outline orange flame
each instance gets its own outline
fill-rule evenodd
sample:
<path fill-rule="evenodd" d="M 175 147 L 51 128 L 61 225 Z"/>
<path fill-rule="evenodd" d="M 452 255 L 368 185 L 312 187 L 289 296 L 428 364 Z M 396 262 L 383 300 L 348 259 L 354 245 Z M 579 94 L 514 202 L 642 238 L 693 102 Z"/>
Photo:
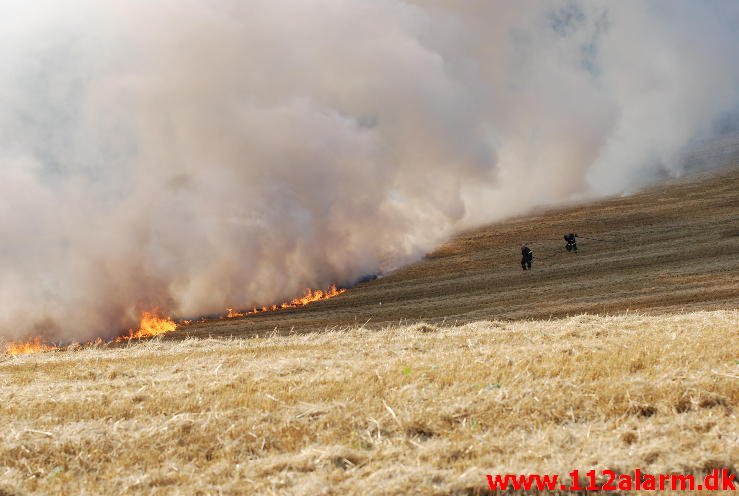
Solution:
<path fill-rule="evenodd" d="M 161 318 L 157 309 L 150 312 L 142 312 L 140 326 L 137 331 L 129 330 L 128 335 L 121 336 L 115 339 L 115 342 L 123 342 L 127 340 L 134 339 L 147 338 L 171 332 L 177 329 L 177 324 L 169 318 Z M 46 351 L 53 351 L 65 349 L 69 350 L 74 349 L 102 344 L 103 340 L 101 338 L 84 344 L 74 343 L 64 348 L 42 343 L 41 337 L 37 337 L 27 342 L 19 343 L 7 343 L 5 346 L 5 353 L 11 356 L 25 354 L 31 354 Z"/>
<path fill-rule="evenodd" d="M 250 311 L 239 312 L 227 308 L 227 318 L 242 317 L 276 310 L 301 307 L 316 301 L 329 299 L 344 293 L 347 289 L 338 289 L 334 284 L 326 290 L 320 290 L 307 289 L 304 296 L 278 305 L 255 307 Z M 177 324 L 172 319 L 161 317 L 157 308 L 153 310 L 142 312 L 140 324 L 138 331 L 130 330 L 127 335 L 120 336 L 113 341 L 118 343 L 133 339 L 148 338 L 172 332 L 177 329 Z M 30 341 L 22 343 L 6 343 L 6 353 L 10 355 L 29 354 L 45 351 L 53 351 L 63 349 L 56 346 L 44 344 L 39 336 Z M 73 349 L 83 346 L 89 346 L 104 343 L 99 337 L 96 341 L 87 343 L 83 345 L 76 343 L 69 345 L 66 349 Z M 188 320 L 183 321 L 183 325 L 189 325 L 195 322 L 205 322 L 204 318 L 196 321 Z"/>
<path fill-rule="evenodd" d="M 30 341 L 22 343 L 8 343 L 6 346 L 6 353 L 11 356 L 25 354 L 30 354 L 45 351 L 52 351 L 60 349 L 55 346 L 43 344 L 40 337 L 37 337 Z"/>
<path fill-rule="evenodd" d="M 344 289 L 337 289 L 336 285 L 332 285 L 326 290 L 315 290 L 308 288 L 304 296 L 300 298 L 296 298 L 278 305 L 255 307 L 250 311 L 238 312 L 231 309 L 227 309 L 227 318 L 242 317 L 255 314 L 284 309 L 301 307 L 316 301 L 329 299 L 344 293 L 348 290 Z"/>
<path fill-rule="evenodd" d="M 115 342 L 122 342 L 127 340 L 153 337 L 159 335 L 169 333 L 176 330 L 177 324 L 172 320 L 168 318 L 160 318 L 158 308 L 151 311 L 143 311 L 139 328 L 137 331 L 129 330 L 129 334 L 116 338 Z"/>

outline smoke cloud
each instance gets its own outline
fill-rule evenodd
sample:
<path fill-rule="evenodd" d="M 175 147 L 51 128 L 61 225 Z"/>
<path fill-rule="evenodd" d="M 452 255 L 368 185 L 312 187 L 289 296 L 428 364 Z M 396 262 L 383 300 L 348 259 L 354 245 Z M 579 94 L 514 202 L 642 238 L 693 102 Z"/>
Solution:
<path fill-rule="evenodd" d="M 10 338 L 40 334 L 57 339 L 89 339 L 136 326 L 140 310 L 158 307 L 172 316 L 187 317 L 276 302 L 301 294 L 304 288 L 350 283 L 386 264 L 413 260 L 456 229 L 580 195 L 614 193 L 661 173 L 679 174 L 678 155 L 689 141 L 707 137 L 739 107 L 739 5 L 736 1 L 628 0 L 619 1 L 363 0 L 1 0 L 0 5 L 0 215 L 0 335 Z"/>

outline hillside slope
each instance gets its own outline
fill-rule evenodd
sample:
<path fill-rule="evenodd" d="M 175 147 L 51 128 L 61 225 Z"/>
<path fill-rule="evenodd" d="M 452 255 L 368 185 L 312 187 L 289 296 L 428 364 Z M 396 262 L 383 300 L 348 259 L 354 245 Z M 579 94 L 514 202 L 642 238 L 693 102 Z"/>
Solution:
<path fill-rule="evenodd" d="M 368 322 L 369 327 L 420 319 L 433 322 L 467 322 L 484 319 L 543 319 L 583 313 L 613 314 L 629 310 L 669 312 L 697 309 L 726 309 L 739 307 L 739 167 L 734 167 L 663 184 L 627 197 L 612 198 L 592 203 L 536 212 L 458 235 L 417 263 L 406 267 L 387 277 L 365 283 L 334 299 L 299 308 L 241 318 L 202 323 L 182 329 L 169 338 L 210 335 L 243 335 L 271 331 L 309 330 Z M 529 242 L 536 256 L 533 272 L 523 272 L 519 266 L 521 242 Z M 578 254 L 566 253 L 562 236 L 569 232 L 580 233 Z"/>
<path fill-rule="evenodd" d="M 739 168 L 666 185 L 629 197 L 536 213 L 459 235 L 421 261 L 390 276 L 361 285 L 340 296 L 300 308 L 186 326 L 159 339 L 110 343 L 28 355 L 0 356 L 0 422 L 7 428 L 0 444 L 0 496 L 33 494 L 374 495 L 474 496 L 488 494 L 486 474 L 557 474 L 565 478 L 573 469 L 653 474 L 676 473 L 702 475 L 719 468 L 736 474 L 739 457 L 737 440 L 739 297 Z M 518 246 L 529 240 L 539 256 L 532 272 L 520 271 Z M 584 234 L 578 255 L 565 253 L 560 235 L 571 230 Z M 181 339 L 187 336 L 234 335 L 250 339 Z M 397 325 L 399 319 L 445 322 Z"/>

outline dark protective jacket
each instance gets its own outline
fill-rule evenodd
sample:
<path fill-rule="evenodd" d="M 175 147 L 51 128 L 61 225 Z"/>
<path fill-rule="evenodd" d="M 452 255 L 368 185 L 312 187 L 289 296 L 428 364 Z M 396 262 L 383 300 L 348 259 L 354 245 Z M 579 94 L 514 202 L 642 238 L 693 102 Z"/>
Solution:
<path fill-rule="evenodd" d="M 579 236 L 578 235 L 574 233 L 571 233 L 564 236 L 564 240 L 569 244 L 573 244 L 577 241 L 576 240 L 575 238 Z"/>
<path fill-rule="evenodd" d="M 531 249 L 527 247 L 523 247 L 521 252 L 524 260 L 529 261 L 533 260 L 533 253 Z"/>

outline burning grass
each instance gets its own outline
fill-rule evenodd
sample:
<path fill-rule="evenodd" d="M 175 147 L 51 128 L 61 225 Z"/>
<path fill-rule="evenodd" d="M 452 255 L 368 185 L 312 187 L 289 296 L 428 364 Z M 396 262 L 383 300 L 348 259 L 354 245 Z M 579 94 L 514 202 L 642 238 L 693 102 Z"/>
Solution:
<path fill-rule="evenodd" d="M 117 337 L 113 342 L 120 343 L 135 339 L 146 339 L 173 332 L 178 329 L 178 324 L 169 317 L 163 317 L 158 308 L 151 311 L 142 312 L 139 330 L 129 330 L 127 334 Z M 334 284 L 326 290 L 320 290 L 306 289 L 304 296 L 279 305 L 265 306 L 245 312 L 236 312 L 232 309 L 227 309 L 226 318 L 243 317 L 260 313 L 301 307 L 317 301 L 326 300 L 345 293 L 347 289 L 338 289 Z M 5 353 L 9 355 L 32 354 L 47 351 L 56 351 L 68 348 L 73 348 L 96 345 L 102 343 L 102 340 L 83 344 L 75 343 L 66 347 L 58 346 L 43 342 L 41 337 L 36 337 L 28 341 L 16 343 L 11 342 L 5 344 Z M 189 326 L 194 321 L 186 320 L 181 323 Z M 197 320 L 197 324 L 207 322 L 205 318 Z"/>
<path fill-rule="evenodd" d="M 178 325 L 171 319 L 160 316 L 158 308 L 154 310 L 142 312 L 139 330 L 129 330 L 128 334 L 116 338 L 114 342 L 119 343 L 134 339 L 140 339 L 149 338 L 175 331 Z M 65 346 L 59 346 L 52 344 L 43 342 L 42 337 L 38 336 L 28 341 L 15 343 L 11 342 L 5 344 L 5 353 L 10 356 L 39 353 L 49 351 L 58 351 L 66 349 L 70 350 L 82 347 L 88 347 L 98 345 L 104 343 L 101 338 L 84 344 L 76 343 Z"/>
<path fill-rule="evenodd" d="M 130 330 L 128 335 L 120 336 L 114 341 L 121 342 L 133 339 L 145 339 L 172 332 L 177 329 L 177 324 L 172 320 L 168 318 L 163 318 L 160 314 L 158 309 L 150 312 L 143 311 L 139 328 L 137 331 Z"/>
<path fill-rule="evenodd" d="M 16 343 L 10 343 L 6 344 L 6 353 L 11 356 L 25 354 L 30 354 L 45 351 L 52 351 L 57 350 L 60 348 L 49 344 L 43 343 L 41 337 L 37 337 L 26 342 Z"/>
<path fill-rule="evenodd" d="M 346 289 L 337 289 L 336 285 L 332 285 L 326 290 L 314 290 L 309 288 L 305 290 L 304 296 L 299 298 L 295 298 L 288 302 L 284 302 L 280 304 L 275 304 L 270 306 L 254 307 L 252 310 L 240 312 L 232 309 L 227 309 L 227 318 L 232 318 L 243 317 L 255 314 L 305 306 L 313 302 L 330 299 L 346 292 Z"/>
<path fill-rule="evenodd" d="M 637 467 L 646 472 L 702 472 L 715 468 L 738 469 L 737 431 L 739 310 L 663 316 L 581 316 L 552 321 L 480 322 L 457 327 L 417 325 L 372 331 L 361 329 L 240 340 L 132 341 L 124 348 L 101 347 L 5 358 L 1 365 L 0 419 L 6 430 L 0 445 L 0 494 L 280 494 L 457 495 L 483 494 L 486 473 L 566 473 L 575 468 L 627 472 Z"/>

